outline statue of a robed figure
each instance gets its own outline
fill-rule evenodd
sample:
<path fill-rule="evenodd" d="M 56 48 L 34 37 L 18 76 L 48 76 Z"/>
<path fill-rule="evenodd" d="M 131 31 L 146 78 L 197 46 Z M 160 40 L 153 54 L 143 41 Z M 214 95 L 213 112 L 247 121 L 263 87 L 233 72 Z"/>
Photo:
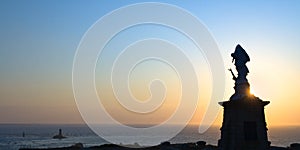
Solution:
<path fill-rule="evenodd" d="M 270 101 L 263 101 L 259 98 L 251 94 L 250 93 L 250 85 L 247 79 L 247 75 L 249 71 L 246 65 L 246 63 L 250 61 L 250 57 L 243 48 L 239 45 L 237 45 L 234 52 L 231 56 L 235 66 L 238 74 L 237 76 L 233 73 L 232 69 L 229 69 L 233 77 L 235 84 L 234 88 L 236 92 L 231 96 L 229 101 L 225 101 L 218 103 L 224 107 L 223 120 L 221 131 L 221 138 L 218 142 L 218 147 L 222 150 L 265 150 L 269 149 L 270 145 L 267 135 L 267 129 L 265 119 L 264 108 Z"/>
<path fill-rule="evenodd" d="M 250 85 L 248 82 L 247 78 L 246 78 L 249 71 L 246 65 L 246 63 L 250 61 L 250 59 L 248 55 L 244 49 L 239 45 L 237 45 L 235 49 L 234 53 L 231 54 L 232 60 L 233 63 L 234 61 L 234 64 L 238 73 L 238 77 L 235 76 L 232 70 L 233 69 L 229 69 L 233 77 L 234 82 L 235 80 L 235 85 L 234 90 L 235 88 L 235 93 L 231 96 L 230 100 L 236 100 L 241 98 L 245 96 L 249 96 L 250 92 Z"/>

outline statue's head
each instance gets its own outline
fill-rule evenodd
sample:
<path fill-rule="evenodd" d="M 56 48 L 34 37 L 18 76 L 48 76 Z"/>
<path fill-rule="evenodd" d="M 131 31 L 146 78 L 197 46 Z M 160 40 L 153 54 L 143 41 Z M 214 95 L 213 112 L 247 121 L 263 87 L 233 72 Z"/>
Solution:
<path fill-rule="evenodd" d="M 245 63 L 249 61 L 250 61 L 250 59 L 248 55 L 244 49 L 238 44 L 235 49 L 234 53 L 231 54 L 231 55 L 236 62 Z"/>

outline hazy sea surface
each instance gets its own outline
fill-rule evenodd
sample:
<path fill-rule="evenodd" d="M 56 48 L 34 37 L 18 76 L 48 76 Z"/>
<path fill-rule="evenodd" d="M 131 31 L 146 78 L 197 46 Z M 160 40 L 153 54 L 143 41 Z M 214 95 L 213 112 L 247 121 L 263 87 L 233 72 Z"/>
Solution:
<path fill-rule="evenodd" d="M 109 143 L 95 134 L 85 125 L 35 125 L 9 124 L 0 124 L 0 149 L 7 150 L 15 150 L 21 148 L 42 148 L 61 147 L 70 146 L 76 143 L 83 143 L 85 147 L 106 144 L 104 143 Z M 207 130 L 204 134 L 200 134 L 197 132 L 198 126 L 188 126 L 177 136 L 170 140 L 171 143 L 176 143 L 195 142 L 201 140 L 205 141 L 209 144 L 217 145 L 217 142 L 220 137 L 220 132 L 219 127 L 212 127 Z M 300 126 L 286 126 L 284 127 L 271 127 L 268 132 L 269 140 L 275 146 L 288 146 L 292 143 L 300 143 Z M 57 139 L 52 139 L 52 137 L 58 133 L 58 129 L 62 129 L 64 135 L 69 138 L 59 140 Z M 124 137 L 116 136 L 113 138 L 120 139 L 124 139 Z M 130 139 L 130 135 L 125 138 Z M 24 131 L 25 137 L 22 136 Z"/>

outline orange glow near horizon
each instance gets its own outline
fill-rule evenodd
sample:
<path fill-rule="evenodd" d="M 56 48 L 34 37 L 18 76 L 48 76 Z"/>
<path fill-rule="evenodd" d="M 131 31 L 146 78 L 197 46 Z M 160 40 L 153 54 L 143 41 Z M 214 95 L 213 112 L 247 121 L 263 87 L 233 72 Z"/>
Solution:
<path fill-rule="evenodd" d="M 77 47 L 84 34 L 97 20 L 115 9 L 128 5 L 132 5 L 134 1 L 122 1 L 122 3 L 108 3 L 104 1 L 94 1 L 90 3 L 76 2 L 72 6 L 67 3 L 59 3 L 55 1 L 32 3 L 19 1 L 17 5 L 14 1 L 2 1 L 1 17 L 0 38 L 0 66 L 1 70 L 0 85 L 0 124 L 10 123 L 41 124 L 80 124 L 84 123 L 76 104 L 73 92 L 72 81 L 72 69 Z M 265 108 L 265 114 L 268 127 L 272 126 L 293 125 L 300 125 L 300 97 L 299 93 L 300 79 L 300 22 L 299 17 L 300 1 L 250 1 L 238 3 L 228 1 L 224 2 L 204 1 L 163 1 L 182 8 L 190 12 L 204 24 L 217 42 L 224 64 L 225 82 L 224 97 L 218 101 L 227 101 L 234 92 L 234 82 L 230 73 L 227 69 L 231 68 L 235 74 L 237 74 L 230 55 L 237 44 L 241 45 L 250 56 L 250 61 L 246 64 L 249 70 L 248 79 L 250 86 L 250 93 L 265 101 L 271 101 Z M 120 37 L 111 48 L 100 54 L 105 54 L 97 63 L 95 70 L 95 79 L 96 91 L 111 115 L 121 122 L 128 124 L 146 123 L 153 124 L 160 123 L 172 115 L 180 103 L 180 78 L 170 66 L 160 62 L 152 62 L 141 64 L 135 68 L 129 80 L 131 93 L 139 101 L 144 102 L 153 95 L 150 94 L 160 91 L 160 87 L 149 90 L 149 80 L 159 78 L 165 82 L 167 90 L 165 101 L 159 109 L 144 116 L 129 111 L 122 107 L 117 101 L 111 90 L 111 80 L 107 78 L 103 79 L 104 74 L 110 74 L 111 67 L 106 61 L 113 62 L 123 49 L 115 47 L 124 44 L 125 40 L 143 40 L 147 38 L 161 38 L 172 41 L 176 46 L 187 46 L 184 52 L 192 61 L 193 66 L 200 67 L 195 71 L 199 80 L 199 101 L 196 111 L 189 124 L 199 124 L 203 118 L 211 97 L 213 81 L 210 68 L 213 64 L 208 64 L 206 55 L 203 51 L 196 55 L 192 48 L 193 42 L 188 36 L 167 27 L 157 26 L 147 23 L 147 28 L 142 25 L 138 29 L 134 26 L 122 31 L 124 38 Z M 219 107 L 219 113 L 213 125 L 221 126 L 223 109 L 216 101 L 212 104 Z M 182 59 L 174 58 L 175 62 L 183 63 Z M 103 61 L 103 68 L 96 68 Z M 189 100 L 181 102 L 191 104 Z M 115 24 L 109 27 L 115 29 Z M 132 60 L 132 54 L 127 60 Z M 182 118 L 187 114 L 181 113 Z M 118 34 L 112 36 L 117 39 Z M 118 23 L 117 19 L 112 23 Z M 180 67 L 184 70 L 186 66 Z M 102 39 L 101 34 L 98 39 Z"/>

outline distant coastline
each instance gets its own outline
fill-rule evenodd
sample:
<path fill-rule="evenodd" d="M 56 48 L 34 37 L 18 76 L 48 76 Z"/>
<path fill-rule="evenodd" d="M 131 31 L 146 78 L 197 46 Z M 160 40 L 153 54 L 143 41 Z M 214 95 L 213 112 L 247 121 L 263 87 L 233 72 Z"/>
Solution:
<path fill-rule="evenodd" d="M 106 145 L 109 143 L 99 137 L 84 124 L 0 124 L 0 149 L 6 149 L 17 150 L 20 148 L 32 148 L 30 149 L 39 148 L 52 148 L 69 147 L 77 143 L 82 143 L 85 148 L 89 147 L 98 146 L 102 145 L 102 147 L 109 146 L 113 145 Z M 171 144 L 180 143 L 197 143 L 197 141 L 205 141 L 207 145 L 217 145 L 217 142 L 220 137 L 220 126 L 212 126 L 203 134 L 198 134 L 198 126 L 194 125 L 189 125 L 177 136 L 170 140 Z M 291 125 L 293 126 L 278 126 L 268 127 L 269 142 L 270 140 L 272 146 L 281 147 L 289 147 L 293 143 L 300 143 L 300 126 Z M 63 133 L 67 138 L 65 139 L 52 139 L 53 136 L 57 134 L 60 127 L 63 131 Z M 21 137 L 24 131 L 25 137 Z M 119 142 L 122 143 L 127 143 L 125 142 Z"/>

